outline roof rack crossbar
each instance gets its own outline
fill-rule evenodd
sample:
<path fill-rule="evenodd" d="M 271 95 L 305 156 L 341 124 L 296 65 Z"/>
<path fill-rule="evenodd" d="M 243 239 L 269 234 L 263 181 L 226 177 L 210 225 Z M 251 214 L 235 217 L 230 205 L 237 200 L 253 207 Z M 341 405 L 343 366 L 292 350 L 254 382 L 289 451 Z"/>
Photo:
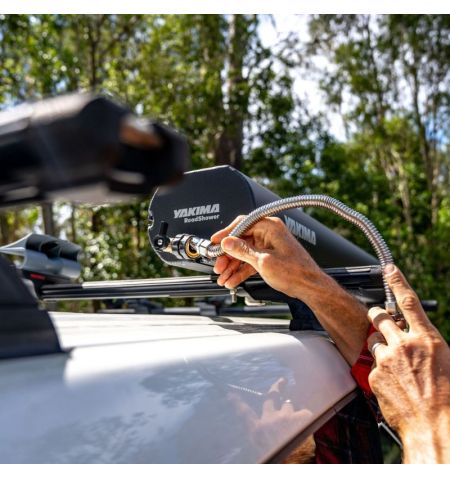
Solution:
<path fill-rule="evenodd" d="M 171 278 L 132 280 L 100 282 L 86 282 L 78 284 L 66 284 L 46 285 L 42 287 L 40 298 L 45 301 L 76 300 L 101 300 L 117 298 L 129 299 L 134 298 L 199 297 L 226 296 L 230 294 L 229 290 L 217 284 L 217 276 L 206 275 L 200 276 Z M 343 286 L 357 295 L 363 300 L 377 302 L 379 295 L 382 303 L 382 289 L 381 272 L 379 266 L 369 266 L 365 267 L 337 268 L 323 269 Z M 288 300 L 287 296 L 271 289 L 260 277 L 256 276 L 247 280 L 233 292 L 238 296 L 249 296 L 256 300 L 280 302 L 284 302 Z"/>

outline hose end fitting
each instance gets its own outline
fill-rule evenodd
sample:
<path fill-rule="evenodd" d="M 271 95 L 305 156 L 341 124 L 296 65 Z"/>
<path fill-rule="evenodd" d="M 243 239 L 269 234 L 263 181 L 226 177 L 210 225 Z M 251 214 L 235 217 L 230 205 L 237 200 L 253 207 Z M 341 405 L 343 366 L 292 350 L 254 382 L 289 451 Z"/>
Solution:
<path fill-rule="evenodd" d="M 385 304 L 385 309 L 387 312 L 389 314 L 394 317 L 394 318 L 398 316 L 399 314 L 398 315 L 397 305 L 395 301 L 386 301 Z"/>

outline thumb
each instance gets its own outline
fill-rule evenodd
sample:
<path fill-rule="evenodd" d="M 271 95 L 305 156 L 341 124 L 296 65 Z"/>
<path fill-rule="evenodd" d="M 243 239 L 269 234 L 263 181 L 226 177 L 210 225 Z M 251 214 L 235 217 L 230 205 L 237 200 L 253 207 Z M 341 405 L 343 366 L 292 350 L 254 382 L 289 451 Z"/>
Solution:
<path fill-rule="evenodd" d="M 235 258 L 248 263 L 253 266 L 255 266 L 257 261 L 257 251 L 252 248 L 246 241 L 232 236 L 228 236 L 222 240 L 221 245 L 223 250 L 229 255 Z"/>

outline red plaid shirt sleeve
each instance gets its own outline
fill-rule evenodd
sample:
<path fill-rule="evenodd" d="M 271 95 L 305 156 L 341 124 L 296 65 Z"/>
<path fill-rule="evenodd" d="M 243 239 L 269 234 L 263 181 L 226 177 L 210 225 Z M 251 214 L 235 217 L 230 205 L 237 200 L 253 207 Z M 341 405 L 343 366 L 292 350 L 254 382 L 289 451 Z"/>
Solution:
<path fill-rule="evenodd" d="M 361 351 L 358 359 L 352 367 L 351 370 L 351 374 L 359 386 L 363 391 L 365 395 L 369 398 L 373 396 L 373 394 L 368 381 L 368 377 L 371 371 L 374 360 L 368 348 L 367 339 Z M 369 329 L 368 336 L 377 330 L 371 325 Z"/>

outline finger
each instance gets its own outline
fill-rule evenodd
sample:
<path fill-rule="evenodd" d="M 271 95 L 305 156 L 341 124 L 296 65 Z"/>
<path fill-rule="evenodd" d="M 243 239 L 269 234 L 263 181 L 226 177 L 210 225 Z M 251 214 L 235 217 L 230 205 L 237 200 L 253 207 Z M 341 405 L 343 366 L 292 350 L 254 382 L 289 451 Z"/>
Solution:
<path fill-rule="evenodd" d="M 290 414 L 295 412 L 295 410 L 292 402 L 289 398 L 289 400 L 284 400 L 281 407 L 281 411 Z"/>
<path fill-rule="evenodd" d="M 246 403 L 241 398 L 237 393 L 233 392 L 228 392 L 227 397 L 228 401 L 233 404 L 236 408 L 237 413 L 243 416 L 251 424 L 258 419 L 258 417 L 252 408 Z"/>
<path fill-rule="evenodd" d="M 286 378 L 282 377 L 279 379 L 270 387 L 269 392 L 275 391 L 276 392 L 284 394 L 285 392 L 287 388 L 287 382 Z"/>
<path fill-rule="evenodd" d="M 279 410 L 282 405 L 282 394 L 286 387 L 287 383 L 286 379 L 283 377 L 273 384 L 270 389 L 267 395 L 268 399 L 264 402 L 263 407 L 263 413 L 271 412 L 275 410 Z"/>
<path fill-rule="evenodd" d="M 293 238 L 283 221 L 277 217 L 266 217 L 259 221 L 244 233 L 241 237 L 252 237 L 262 239 L 269 242 L 275 247 L 279 244 L 285 244 L 287 237 Z"/>
<path fill-rule="evenodd" d="M 224 251 L 229 255 L 235 258 L 250 264 L 251 265 L 256 268 L 257 261 L 258 257 L 258 252 L 245 240 L 234 237 L 229 237 L 222 239 L 221 245 Z"/>
<path fill-rule="evenodd" d="M 239 266 L 243 262 L 230 256 L 226 254 L 223 255 L 218 257 L 215 264 L 214 268 L 214 272 L 220 274 L 224 273 L 227 268 L 232 264 L 236 264 L 235 263 Z M 252 247 L 253 243 L 252 239 L 247 239 L 249 240 L 246 240 L 250 247 Z"/>
<path fill-rule="evenodd" d="M 233 259 L 229 264 L 228 266 L 217 279 L 217 283 L 221 286 L 225 284 L 230 277 L 238 270 L 242 263 L 240 261 L 236 260 Z"/>
<path fill-rule="evenodd" d="M 229 258 L 229 256 L 223 255 L 218 257 L 214 266 L 214 271 L 216 274 L 220 274 L 224 272 L 229 265 L 232 259 Z"/>
<path fill-rule="evenodd" d="M 422 307 L 417 295 L 408 283 L 399 269 L 392 264 L 388 264 L 384 270 L 384 276 L 396 299 L 399 307 L 402 312 L 405 319 L 407 321 L 411 328 L 428 328 L 431 324 Z"/>
<path fill-rule="evenodd" d="M 256 273 L 256 271 L 250 264 L 243 263 L 239 269 L 231 276 L 227 280 L 224 285 L 227 288 L 231 289 L 237 287 L 240 283 L 244 281 L 248 278 Z"/>
<path fill-rule="evenodd" d="M 395 320 L 395 323 L 397 326 L 398 327 L 405 332 L 409 331 L 408 330 L 408 324 L 404 318 L 399 318 Z"/>
<path fill-rule="evenodd" d="M 280 408 L 281 402 L 280 396 L 278 392 L 273 391 L 268 393 L 268 397 L 264 402 L 262 408 L 262 414 L 273 413 L 275 410 Z"/>
<path fill-rule="evenodd" d="M 367 342 L 367 346 L 369 351 L 371 351 L 374 344 L 377 343 L 381 343 L 386 345 L 386 341 L 385 338 L 382 333 L 378 332 L 374 332 L 368 337 Z"/>
<path fill-rule="evenodd" d="M 398 341 L 399 337 L 404 333 L 396 324 L 392 317 L 383 309 L 379 307 L 373 307 L 368 311 L 368 315 L 373 325 L 376 329 L 382 333 L 388 343 Z"/>
<path fill-rule="evenodd" d="M 281 395 L 287 384 L 287 380 L 283 377 L 279 378 L 270 388 L 268 394 L 267 392 L 268 399 L 264 402 L 263 407 L 263 413 L 271 412 L 275 410 L 279 410 L 282 404 L 282 399 Z"/>
<path fill-rule="evenodd" d="M 367 340 L 368 349 L 376 361 L 380 360 L 380 355 L 382 355 L 386 351 L 387 347 L 384 336 L 379 332 L 375 332 L 371 334 Z M 374 348 L 375 344 L 380 344 L 375 347 Z"/>
<path fill-rule="evenodd" d="M 216 243 L 220 243 L 223 238 L 229 235 L 229 234 L 234 228 L 239 223 L 247 216 L 241 215 L 237 217 L 228 225 L 228 226 L 218 231 L 211 236 L 211 242 Z"/>

